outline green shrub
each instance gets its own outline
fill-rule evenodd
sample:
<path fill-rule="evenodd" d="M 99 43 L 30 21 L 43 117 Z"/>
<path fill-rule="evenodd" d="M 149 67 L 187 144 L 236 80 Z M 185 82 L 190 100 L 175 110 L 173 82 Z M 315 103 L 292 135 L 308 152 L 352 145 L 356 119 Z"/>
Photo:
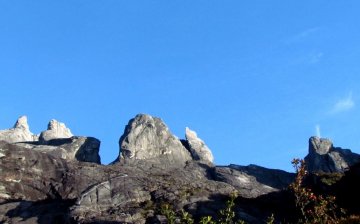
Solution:
<path fill-rule="evenodd" d="M 268 217 L 266 221 L 266 224 L 275 224 L 275 219 L 274 214 L 270 214 L 272 215 Z"/>
<path fill-rule="evenodd" d="M 175 212 L 171 205 L 167 203 L 165 203 L 161 205 L 160 209 L 160 213 L 165 216 L 168 222 L 168 224 L 174 224 L 176 220 L 177 217 Z"/>
<path fill-rule="evenodd" d="M 193 224 L 194 222 L 193 218 L 192 218 L 191 214 L 190 214 L 187 212 L 183 210 L 181 210 L 181 223 L 186 224 Z"/>
<path fill-rule="evenodd" d="M 216 223 L 211 216 L 206 216 L 201 218 L 199 223 L 202 224 L 216 224 Z"/>
<path fill-rule="evenodd" d="M 220 210 L 220 215 L 219 224 L 230 224 L 234 223 L 235 214 L 234 210 L 235 202 L 234 202 L 237 197 L 237 195 L 238 194 L 234 193 L 232 195 L 231 193 L 230 199 L 226 201 L 226 208 Z"/>

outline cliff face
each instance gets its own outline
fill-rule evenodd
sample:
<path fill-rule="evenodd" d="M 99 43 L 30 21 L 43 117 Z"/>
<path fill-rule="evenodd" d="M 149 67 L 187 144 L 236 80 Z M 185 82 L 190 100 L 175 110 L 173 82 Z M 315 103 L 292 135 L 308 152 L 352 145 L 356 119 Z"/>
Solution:
<path fill-rule="evenodd" d="M 0 222 L 9 223 L 162 223 L 164 218 L 159 211 L 162 204 L 169 203 L 178 211 L 183 209 L 191 213 L 195 218 L 205 215 L 217 215 L 219 210 L 224 207 L 226 198 L 236 190 L 239 195 L 235 211 L 238 217 L 250 223 L 262 223 L 272 213 L 276 213 L 280 221 L 291 215 L 277 211 L 286 211 L 289 206 L 285 204 L 289 201 L 286 190 L 296 174 L 260 167 L 255 165 L 245 166 L 234 165 L 218 167 L 212 163 L 212 155 L 206 144 L 191 131 L 186 128 L 186 139 L 181 140 L 174 136 L 162 120 L 148 115 L 139 115 L 130 121 L 119 141 L 119 157 L 110 165 L 100 165 L 99 149 L 100 141 L 94 138 L 74 136 L 65 125 L 54 125 L 54 120 L 41 138 L 17 139 L 4 137 L 0 134 Z M 6 136 L 12 135 L 10 129 L 6 131 Z M 23 130 L 29 133 L 29 127 Z"/>

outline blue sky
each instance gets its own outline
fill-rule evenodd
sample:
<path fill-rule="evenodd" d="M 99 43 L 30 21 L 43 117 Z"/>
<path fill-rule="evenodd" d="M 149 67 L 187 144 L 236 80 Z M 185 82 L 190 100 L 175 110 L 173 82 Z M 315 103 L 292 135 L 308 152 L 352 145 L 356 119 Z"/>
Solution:
<path fill-rule="evenodd" d="M 251 163 L 273 168 L 292 170 L 290 162 L 293 157 L 302 157 L 306 155 L 309 136 L 318 134 L 332 139 L 334 144 L 360 153 L 360 113 L 358 106 L 360 83 L 360 26 L 359 1 L 258 1 L 121 1 L 117 0 L 97 1 L 14 1 L 0 0 L 0 92 L 1 106 L 0 129 L 10 128 L 19 115 L 27 115 L 32 133 L 38 133 L 45 129 L 49 120 L 54 118 L 67 124 L 75 135 L 94 136 L 102 141 L 101 150 L 102 163 L 110 163 L 118 155 L 118 140 L 128 121 L 138 113 L 146 113 L 162 118 L 174 134 L 183 139 L 186 126 L 196 131 L 212 150 L 217 164 L 224 165 L 231 163 L 246 165 Z"/>

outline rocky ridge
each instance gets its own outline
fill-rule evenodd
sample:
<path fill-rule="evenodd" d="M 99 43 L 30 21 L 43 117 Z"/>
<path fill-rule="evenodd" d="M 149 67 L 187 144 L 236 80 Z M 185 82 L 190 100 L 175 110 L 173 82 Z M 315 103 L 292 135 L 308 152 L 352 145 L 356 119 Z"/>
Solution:
<path fill-rule="evenodd" d="M 169 129 L 161 119 L 140 113 L 129 122 L 119 140 L 119 155 L 111 165 L 101 165 L 99 153 L 100 141 L 91 137 L 73 136 L 70 130 L 63 124 L 54 120 L 50 121 L 48 129 L 40 134 L 41 138 L 37 138 L 30 132 L 27 120 L 22 117 L 12 129 L 0 131 L 0 223 L 157 223 L 164 223 L 164 218 L 159 211 L 163 203 L 171 204 L 177 211 L 184 209 L 193 215 L 196 219 L 204 215 L 217 215 L 218 210 L 223 208 L 225 201 L 231 193 L 237 191 L 239 195 L 235 212 L 238 217 L 250 223 L 262 223 L 274 212 L 279 220 L 291 220 L 292 215 L 287 190 L 288 185 L 294 180 L 295 174 L 279 170 L 265 168 L 256 165 L 242 166 L 238 165 L 214 166 L 212 153 L 203 140 L 199 139 L 196 133 L 186 127 L 184 139 L 179 139 L 171 133 Z M 356 162 L 359 155 L 339 148 L 334 148 L 329 140 L 310 138 L 309 153 L 307 158 L 309 172 L 344 172 Z M 335 152 L 341 159 L 332 159 Z"/>

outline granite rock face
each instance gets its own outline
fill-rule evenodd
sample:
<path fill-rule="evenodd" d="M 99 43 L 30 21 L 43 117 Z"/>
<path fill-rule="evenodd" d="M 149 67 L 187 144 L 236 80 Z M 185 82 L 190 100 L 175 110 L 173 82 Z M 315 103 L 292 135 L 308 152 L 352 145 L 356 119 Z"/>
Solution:
<path fill-rule="evenodd" d="M 16 122 L 13 128 L 5 130 L 0 130 L 0 140 L 2 140 L 11 143 L 20 142 L 37 141 L 39 137 L 30 132 L 29 126 L 27 122 L 27 117 L 25 116 L 21 116 Z"/>
<path fill-rule="evenodd" d="M 126 126 L 124 135 L 120 139 L 120 156 L 112 165 L 100 165 L 99 149 L 100 141 L 94 138 L 73 136 L 56 135 L 42 141 L 10 142 L 0 141 L 0 223 L 145 223 L 166 223 L 166 217 L 160 213 L 162 205 L 167 204 L 180 214 L 182 210 L 189 212 L 195 219 L 196 224 L 201 217 L 210 215 L 216 217 L 225 206 L 230 194 L 237 191 L 238 195 L 235 201 L 234 212 L 238 218 L 248 223 L 264 223 L 273 213 L 278 222 L 297 223 L 291 219 L 299 213 L 295 209 L 294 198 L 287 187 L 295 179 L 295 174 L 254 165 L 244 166 L 235 165 L 223 166 L 215 166 L 211 163 L 212 157 L 204 143 L 191 131 L 187 130 L 186 140 L 182 142 L 172 134 L 161 119 L 146 115 L 138 115 Z M 359 155 L 352 153 L 348 150 L 333 147 L 330 140 L 310 138 L 310 151 L 307 161 L 311 169 L 333 171 L 355 163 Z M 357 168 L 355 178 L 341 182 L 341 193 L 358 181 L 359 172 Z M 27 123 L 22 118 L 13 129 L 29 130 Z M 350 199 L 358 192 L 358 185 L 354 185 Z M 344 202 L 350 201 L 346 195 Z M 352 207 L 359 208 L 356 204 Z"/>
<path fill-rule="evenodd" d="M 67 160 L 34 150 L 30 150 L 19 145 L 0 142 L 1 153 L 5 156 L 0 158 L 0 222 L 9 223 L 110 223 L 155 223 L 161 203 L 166 201 L 172 204 L 176 210 L 184 208 L 199 215 L 210 214 L 215 214 L 225 203 L 226 196 L 236 190 L 231 185 L 221 182 L 208 179 L 208 167 L 198 163 L 190 161 L 183 167 L 165 167 L 161 164 L 150 164 L 144 160 L 140 160 L 136 163 L 124 165 L 120 163 L 108 166 L 104 166 L 92 163 L 84 163 L 73 160 Z M 213 203 L 214 198 L 218 198 L 218 203 Z"/>
<path fill-rule="evenodd" d="M 293 182 L 295 178 L 295 174 L 280 170 L 270 169 L 255 165 L 243 166 L 232 164 L 228 166 L 218 166 L 214 168 L 215 176 L 216 180 L 222 181 L 227 183 L 235 187 L 241 193 L 243 197 L 248 198 L 255 198 L 268 193 L 281 191 L 289 186 Z"/>
<path fill-rule="evenodd" d="M 38 142 L 17 143 L 17 145 L 36 151 L 44 153 L 60 158 L 67 160 L 75 160 L 85 162 L 91 162 L 99 164 L 101 163 L 99 154 L 100 146 L 100 142 L 98 139 L 91 137 L 73 136 L 75 137 L 67 138 L 53 139 L 42 144 Z"/>
<path fill-rule="evenodd" d="M 135 118 L 130 120 L 128 124 L 125 128 L 125 132 L 121 137 L 119 141 L 120 153 L 119 160 L 124 160 L 124 162 L 130 162 L 136 160 L 144 160 L 165 159 L 171 163 L 182 164 L 193 159 L 187 149 L 182 144 L 178 138 L 173 135 L 163 121 L 159 118 L 153 117 L 149 115 L 139 114 Z"/>
<path fill-rule="evenodd" d="M 360 155 L 351 152 L 351 150 L 334 147 L 332 142 L 328 139 L 321 138 L 317 137 L 311 137 L 309 140 L 309 154 L 305 157 L 305 161 L 307 165 L 308 172 L 323 172 L 328 173 L 339 172 L 343 172 L 349 169 L 349 167 L 356 164 L 360 162 Z"/>
<path fill-rule="evenodd" d="M 46 131 L 41 132 L 39 139 L 40 143 L 44 143 L 53 139 L 65 138 L 69 138 L 73 136 L 69 128 L 66 127 L 64 123 L 58 122 L 57 120 L 53 119 L 48 123 L 48 127 Z"/>
<path fill-rule="evenodd" d="M 190 151 L 192 156 L 195 160 L 199 160 L 206 161 L 212 163 L 214 160 L 214 158 L 211 151 L 204 142 L 203 140 L 202 140 L 198 137 L 196 132 L 191 130 L 187 127 L 186 126 L 185 135 L 186 139 L 189 150 Z"/>

